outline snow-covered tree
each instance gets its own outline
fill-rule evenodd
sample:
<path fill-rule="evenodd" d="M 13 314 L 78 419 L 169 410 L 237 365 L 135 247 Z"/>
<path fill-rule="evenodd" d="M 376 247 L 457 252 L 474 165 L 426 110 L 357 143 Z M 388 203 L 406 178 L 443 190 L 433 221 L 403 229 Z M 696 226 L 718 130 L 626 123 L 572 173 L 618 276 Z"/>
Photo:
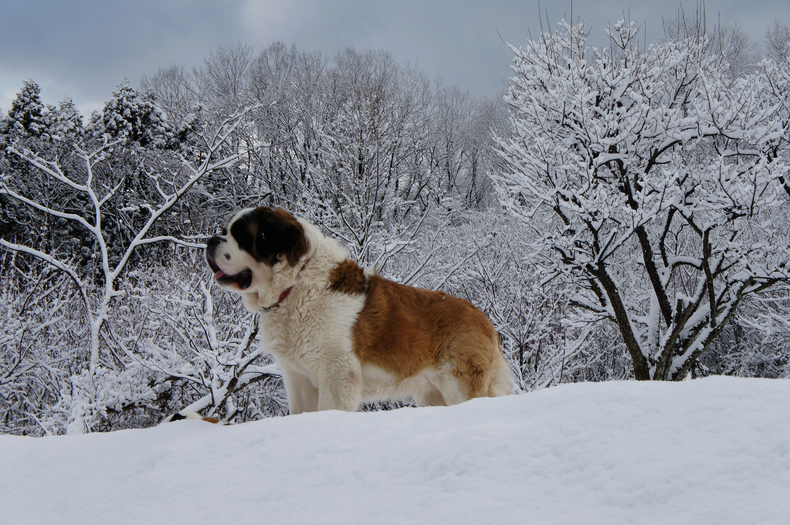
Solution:
<path fill-rule="evenodd" d="M 201 104 L 217 109 L 232 107 L 244 103 L 247 92 L 248 69 L 252 59 L 252 47 L 244 42 L 231 46 L 219 46 L 205 58 L 203 66 L 194 69 L 193 74 L 197 84 Z"/>
<path fill-rule="evenodd" d="M 81 116 L 78 110 L 70 98 L 66 98 L 61 101 L 57 107 L 50 107 L 47 116 L 47 134 L 53 139 L 62 143 L 79 142 L 84 138 L 85 131 Z"/>
<path fill-rule="evenodd" d="M 51 416 L 70 377 L 69 366 L 79 367 L 84 360 L 72 359 L 75 347 L 79 347 L 80 334 L 84 334 L 76 312 L 79 308 L 74 301 L 67 275 L 42 265 L 30 265 L 16 259 L 13 253 L 3 252 L 0 256 L 0 268 L 4 274 L 0 284 L 0 380 L 0 433 L 39 435 L 56 433 L 56 424 Z"/>
<path fill-rule="evenodd" d="M 26 82 L 14 102 L 12 109 L 0 126 L 0 171 L 4 176 L 13 178 L 19 187 L 24 187 L 28 194 L 36 194 L 62 208 L 73 209 L 73 195 L 42 177 L 36 170 L 8 150 L 11 145 L 54 158 L 61 157 L 62 165 L 70 165 L 70 150 L 72 142 L 81 140 L 84 131 L 79 113 L 69 99 L 62 101 L 59 106 L 45 106 L 41 100 L 39 86 L 31 80 Z M 50 234 L 60 226 L 51 217 L 47 217 L 32 209 L 20 207 L 19 203 L 6 196 L 0 195 L 0 230 L 6 238 L 22 238 L 29 242 L 47 246 L 46 250 L 56 249 L 61 243 Z"/>
<path fill-rule="evenodd" d="M 781 183 L 787 175 L 788 114 L 765 71 L 733 80 L 721 55 L 710 53 L 705 35 L 697 33 L 681 40 L 640 48 L 635 27 L 622 21 L 609 30 L 610 47 L 601 51 L 587 46 L 584 24 L 562 23 L 558 31 L 544 33 L 524 48 L 514 48 L 513 78 L 507 99 L 515 129 L 513 137 L 500 140 L 500 154 L 508 169 L 494 176 L 507 209 L 536 229 L 543 252 L 546 277 L 565 279 L 579 287 L 571 303 L 587 313 L 586 322 L 611 321 L 617 326 L 637 379 L 682 379 L 694 370 L 699 358 L 733 318 L 744 299 L 788 279 L 787 196 Z"/>
<path fill-rule="evenodd" d="M 330 117 L 319 130 L 316 161 L 311 164 L 309 185 L 313 202 L 304 202 L 307 208 L 321 210 L 316 218 L 336 236 L 342 238 L 356 259 L 370 263 L 383 260 L 394 250 L 400 249 L 398 241 L 415 232 L 426 209 L 426 199 L 430 199 L 432 175 L 420 161 L 420 151 L 424 138 L 421 132 L 426 122 L 426 83 L 422 75 L 402 68 L 387 54 L 347 50 L 337 56 L 335 68 L 330 72 L 328 81 L 333 87 L 333 97 L 329 101 Z"/>
<path fill-rule="evenodd" d="M 205 270 L 202 253 L 191 253 L 154 267 L 131 271 L 120 285 L 125 297 L 112 321 L 113 331 L 125 354 L 134 355 L 134 362 L 157 375 L 158 392 L 155 397 L 160 406 L 158 416 L 180 410 L 197 411 L 229 421 L 239 421 L 288 413 L 279 368 L 273 365 L 271 357 L 255 341 L 258 330 L 257 317 L 245 310 L 238 296 L 225 292 L 214 285 L 211 273 Z M 146 315 L 133 315 L 143 311 Z"/>
<path fill-rule="evenodd" d="M 197 95 L 192 77 L 184 67 L 172 65 L 165 68 L 161 68 L 150 77 L 144 76 L 140 82 L 142 92 L 150 94 L 157 104 L 165 113 L 168 121 L 177 129 L 190 125 L 196 106 L 198 106 Z"/>
<path fill-rule="evenodd" d="M 714 374 L 733 375 L 744 377 L 790 378 L 790 347 L 787 343 L 790 338 L 790 286 L 785 283 L 772 288 L 769 292 L 748 298 L 740 309 L 733 323 L 725 329 L 719 338 L 701 358 L 701 363 Z"/>
<path fill-rule="evenodd" d="M 681 5 L 677 17 L 662 19 L 666 42 L 679 42 L 691 39 L 698 41 L 701 47 L 699 52 L 710 57 L 716 57 L 720 62 L 719 67 L 735 78 L 742 76 L 754 70 L 759 60 L 759 52 L 758 47 L 744 30 L 736 23 L 730 26 L 722 26 L 720 22 L 715 23 L 713 27 L 709 27 L 704 4 L 691 16 L 687 16 Z"/>
<path fill-rule="evenodd" d="M 156 223 L 173 209 L 186 193 L 208 173 L 233 164 L 238 155 L 219 155 L 220 148 L 237 127 L 243 123 L 247 112 L 239 112 L 230 116 L 218 128 L 203 133 L 204 149 L 194 163 L 183 157 L 178 166 L 161 166 L 163 171 L 146 173 L 157 193 L 147 202 L 123 202 L 125 180 L 109 179 L 100 176 L 111 157 L 108 153 L 125 139 L 119 138 L 88 151 L 83 148 L 84 144 L 74 144 L 73 160 L 79 164 L 79 169 L 67 169 L 60 158 L 41 155 L 18 144 L 9 147 L 8 152 L 53 184 L 79 195 L 88 203 L 87 213 L 65 209 L 47 199 L 47 195 L 34 192 L 14 173 L 3 173 L 0 189 L 0 197 L 12 199 L 18 203 L 56 221 L 74 224 L 91 236 L 93 243 L 92 257 L 101 278 L 98 283 L 93 282 L 94 274 L 85 274 L 75 262 L 73 255 L 68 252 L 48 250 L 46 246 L 0 238 L 0 247 L 19 255 L 37 259 L 68 276 L 74 286 L 82 308 L 87 329 L 88 351 L 84 381 L 75 381 L 82 386 L 98 385 L 92 380 L 104 365 L 112 368 L 113 356 L 111 338 L 106 335 L 105 326 L 110 314 L 110 308 L 121 294 L 115 286 L 133 255 L 144 246 L 164 241 L 185 242 L 170 235 L 150 235 Z M 103 223 L 110 212 L 130 224 L 132 215 L 142 212 L 145 218 L 134 226 L 133 236 L 114 259 Z M 72 431 L 85 431 L 85 419 L 90 415 L 90 401 L 84 393 L 70 396 L 68 428 Z"/>
<path fill-rule="evenodd" d="M 426 138 L 425 153 L 427 165 L 443 189 L 442 193 L 454 196 L 460 207 L 478 209 L 488 202 L 492 194 L 486 173 L 491 167 L 489 152 L 491 148 L 491 129 L 497 127 L 498 121 L 506 118 L 501 103 L 494 104 L 483 100 L 478 100 L 456 88 L 440 88 L 435 95 L 430 108 L 431 116 L 430 134 Z"/>
<path fill-rule="evenodd" d="M 783 24 L 777 19 L 771 27 L 766 32 L 766 56 L 777 63 L 781 63 L 790 60 L 790 26 Z"/>
<path fill-rule="evenodd" d="M 111 99 L 107 102 L 101 112 L 94 113 L 90 125 L 90 131 L 99 138 L 110 140 L 118 139 L 137 143 L 141 146 L 163 149 L 177 147 L 177 139 L 175 131 L 168 121 L 166 116 L 154 102 L 152 94 L 140 94 L 136 91 L 127 78 L 113 91 Z"/>
<path fill-rule="evenodd" d="M 40 88 L 37 83 L 32 80 L 28 80 L 23 83 L 22 89 L 13 101 L 4 124 L 8 132 L 18 136 L 32 136 L 37 137 L 46 132 L 46 126 L 45 117 L 46 109 L 41 100 L 40 93 Z"/>

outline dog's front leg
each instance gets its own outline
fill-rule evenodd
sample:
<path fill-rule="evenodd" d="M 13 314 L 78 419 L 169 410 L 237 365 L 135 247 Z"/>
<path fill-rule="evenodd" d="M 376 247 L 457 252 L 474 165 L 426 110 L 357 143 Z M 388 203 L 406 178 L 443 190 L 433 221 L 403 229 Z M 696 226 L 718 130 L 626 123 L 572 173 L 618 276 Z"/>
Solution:
<path fill-rule="evenodd" d="M 281 366 L 283 373 L 283 379 L 287 395 L 289 407 L 289 414 L 293 415 L 305 412 L 312 412 L 318 410 L 318 391 L 308 378 L 301 373 L 287 366 Z"/>
<path fill-rule="evenodd" d="M 356 411 L 361 401 L 362 393 L 362 380 L 361 369 L 357 360 L 350 352 L 341 350 L 337 352 L 324 352 L 326 358 L 319 373 L 318 398 L 318 410 L 333 410 Z"/>

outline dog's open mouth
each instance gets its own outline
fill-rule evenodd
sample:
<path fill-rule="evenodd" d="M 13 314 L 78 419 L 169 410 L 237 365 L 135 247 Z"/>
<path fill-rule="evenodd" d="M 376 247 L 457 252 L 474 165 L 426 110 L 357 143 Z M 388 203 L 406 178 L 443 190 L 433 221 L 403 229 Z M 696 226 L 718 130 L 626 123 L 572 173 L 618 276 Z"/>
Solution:
<path fill-rule="evenodd" d="M 233 284 L 237 285 L 239 289 L 243 290 L 249 288 L 252 283 L 253 275 L 251 269 L 246 269 L 234 275 L 225 274 L 222 270 L 218 270 L 214 275 L 215 280 L 221 284 L 229 285 Z"/>
<path fill-rule="evenodd" d="M 214 273 L 214 279 L 219 283 L 225 285 L 237 285 L 239 289 L 243 290 L 249 288 L 252 283 L 253 275 L 251 269 L 246 269 L 238 273 L 231 275 L 227 274 L 216 265 L 210 258 L 208 261 L 209 266 Z"/>

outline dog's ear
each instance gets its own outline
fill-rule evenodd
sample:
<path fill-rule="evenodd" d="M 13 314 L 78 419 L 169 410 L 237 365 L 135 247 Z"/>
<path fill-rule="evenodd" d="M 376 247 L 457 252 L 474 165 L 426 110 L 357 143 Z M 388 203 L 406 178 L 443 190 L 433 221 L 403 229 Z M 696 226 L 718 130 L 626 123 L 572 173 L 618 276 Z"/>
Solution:
<path fill-rule="evenodd" d="M 279 260 L 287 260 L 291 266 L 295 265 L 306 252 L 307 246 L 302 226 L 293 216 L 283 210 L 260 207 L 251 211 L 249 215 L 235 222 L 231 232 L 241 247 L 247 251 L 258 260 L 263 261 L 270 265 L 274 265 Z"/>
<path fill-rule="evenodd" d="M 289 254 L 298 242 L 301 233 L 299 229 L 292 224 L 267 217 L 267 220 L 259 223 L 257 235 L 255 242 L 255 255 L 262 260 L 281 260 L 287 258 Z"/>

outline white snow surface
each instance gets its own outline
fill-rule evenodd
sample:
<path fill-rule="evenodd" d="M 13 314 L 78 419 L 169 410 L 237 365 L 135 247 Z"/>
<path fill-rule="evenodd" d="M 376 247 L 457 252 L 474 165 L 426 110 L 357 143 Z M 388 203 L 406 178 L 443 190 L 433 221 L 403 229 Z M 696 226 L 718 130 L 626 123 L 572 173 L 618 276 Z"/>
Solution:
<path fill-rule="evenodd" d="M 484 523 L 579 524 L 611 523 L 666 524 L 790 524 L 790 380 L 711 378 L 675 383 L 609 382 L 564 385 L 523 395 L 473 401 L 447 408 L 406 408 L 390 412 L 366 413 L 322 412 L 223 427 L 189 419 L 152 428 L 102 434 L 41 438 L 0 436 L 0 511 L 3 523 L 215 523 L 330 524 L 339 523 L 476 524 Z"/>

